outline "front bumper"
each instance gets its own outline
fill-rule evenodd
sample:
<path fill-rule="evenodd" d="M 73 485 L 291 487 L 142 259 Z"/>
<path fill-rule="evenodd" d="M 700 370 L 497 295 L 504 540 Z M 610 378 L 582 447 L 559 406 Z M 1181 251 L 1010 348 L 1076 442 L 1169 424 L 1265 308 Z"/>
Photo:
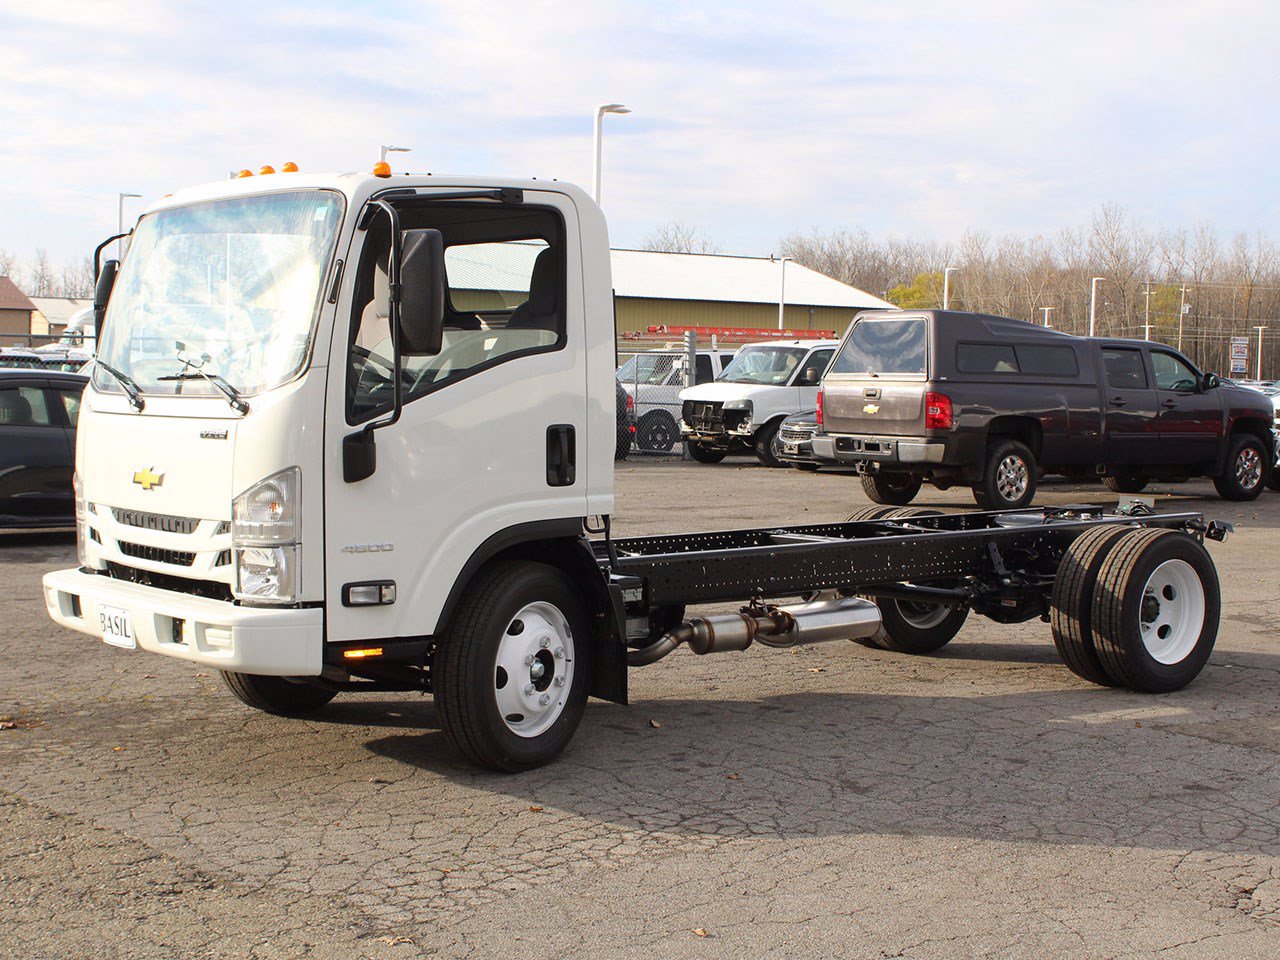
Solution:
<path fill-rule="evenodd" d="M 43 583 L 46 606 L 54 622 L 101 640 L 98 613 L 100 604 L 127 610 L 139 649 L 184 659 L 209 668 L 259 675 L 294 676 L 319 676 L 323 666 L 323 610 L 316 608 L 270 608 L 239 606 L 228 602 L 203 598 L 83 572 L 74 568 L 45 574 Z"/>
<path fill-rule="evenodd" d="M 881 463 L 921 464 L 940 464 L 945 460 L 947 446 L 946 441 L 915 438 L 910 439 L 864 435 L 816 435 L 811 442 L 813 454 L 818 459 L 846 463 L 873 461 Z"/>

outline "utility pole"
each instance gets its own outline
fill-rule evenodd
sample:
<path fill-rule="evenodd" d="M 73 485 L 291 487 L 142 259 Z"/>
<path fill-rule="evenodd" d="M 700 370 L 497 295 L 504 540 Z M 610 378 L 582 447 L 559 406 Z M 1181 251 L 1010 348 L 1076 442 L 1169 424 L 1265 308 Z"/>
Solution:
<path fill-rule="evenodd" d="M 1186 310 L 1186 286 L 1184 282 L 1181 286 L 1181 295 L 1179 311 L 1179 321 L 1177 347 L 1179 351 L 1182 351 L 1183 345 L 1183 326 Z"/>
<path fill-rule="evenodd" d="M 1145 340 L 1150 341 L 1151 337 L 1150 303 L 1151 289 L 1151 281 L 1147 279 L 1145 289 L 1145 319 L 1144 324 Z"/>
<path fill-rule="evenodd" d="M 1043 313 L 1043 326 L 1047 328 L 1051 326 L 1049 319 L 1050 313 L 1054 310 L 1053 306 L 1040 307 Z"/>
<path fill-rule="evenodd" d="M 1263 340 L 1263 331 L 1266 329 L 1264 325 L 1259 325 L 1254 328 L 1258 334 L 1258 345 L 1255 380 L 1262 380 L 1262 362 Z"/>
<path fill-rule="evenodd" d="M 1093 277 L 1091 280 L 1091 291 L 1089 321 L 1089 337 L 1095 337 L 1096 317 L 1097 291 L 1098 284 L 1106 278 L 1100 277 Z"/>
<path fill-rule="evenodd" d="M 781 274 L 778 313 L 778 330 L 783 330 L 785 326 L 784 322 L 785 304 L 785 292 L 786 264 L 791 258 L 784 256 L 780 258 Z"/>
<path fill-rule="evenodd" d="M 950 274 L 959 270 L 955 267 L 946 267 L 944 270 L 944 284 L 942 308 L 944 310 L 949 309 L 949 300 Z"/>

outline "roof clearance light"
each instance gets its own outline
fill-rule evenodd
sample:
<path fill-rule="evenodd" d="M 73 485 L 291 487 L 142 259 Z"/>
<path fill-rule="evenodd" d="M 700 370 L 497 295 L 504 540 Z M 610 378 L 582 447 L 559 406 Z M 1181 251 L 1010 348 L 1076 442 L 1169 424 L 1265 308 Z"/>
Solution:
<path fill-rule="evenodd" d="M 291 161 L 283 164 L 281 171 L 286 173 L 293 172 L 298 172 L 298 165 Z"/>
<path fill-rule="evenodd" d="M 372 171 L 373 175 L 380 177 L 391 177 L 391 167 L 389 163 L 385 161 L 378 161 L 373 167 Z"/>
<path fill-rule="evenodd" d="M 247 169 L 241 169 L 237 174 L 237 178 L 244 178 L 253 176 L 252 171 Z"/>
<path fill-rule="evenodd" d="M 260 175 L 267 175 L 275 173 L 275 169 L 270 165 L 264 165 L 259 172 Z"/>

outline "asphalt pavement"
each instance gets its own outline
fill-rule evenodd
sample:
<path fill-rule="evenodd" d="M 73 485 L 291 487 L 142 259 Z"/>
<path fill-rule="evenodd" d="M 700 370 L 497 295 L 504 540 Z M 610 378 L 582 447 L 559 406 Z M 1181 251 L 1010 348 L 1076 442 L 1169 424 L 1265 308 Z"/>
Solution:
<path fill-rule="evenodd" d="M 1275 958 L 1280 952 L 1280 657 L 1277 650 L 1280 493 L 1243 506 L 1217 501 L 1208 482 L 1153 487 L 1160 509 L 1193 509 L 1236 524 L 1234 536 L 1210 547 L 1223 583 L 1223 619 L 1216 652 L 1196 684 L 1171 696 L 1146 696 L 1087 685 L 1059 664 L 1045 623 L 1003 626 L 975 617 L 941 654 L 921 659 L 844 643 L 700 658 L 685 650 L 631 675 L 631 707 L 592 703 L 574 742 L 559 763 L 519 777 L 474 771 L 449 750 L 430 698 L 401 694 L 340 698 L 310 720 L 258 715 L 229 696 L 216 675 L 179 661 L 113 649 L 54 626 L 40 602 L 40 574 L 75 562 L 69 533 L 0 533 L 0 958 L 543 958 L 976 957 Z M 841 519 L 865 501 L 854 476 L 767 469 L 731 459 L 714 466 L 665 461 L 618 465 L 618 535 Z M 1101 486 L 1044 485 L 1038 503 L 1115 502 Z M 968 492 L 924 490 L 917 504 L 973 510 Z"/>

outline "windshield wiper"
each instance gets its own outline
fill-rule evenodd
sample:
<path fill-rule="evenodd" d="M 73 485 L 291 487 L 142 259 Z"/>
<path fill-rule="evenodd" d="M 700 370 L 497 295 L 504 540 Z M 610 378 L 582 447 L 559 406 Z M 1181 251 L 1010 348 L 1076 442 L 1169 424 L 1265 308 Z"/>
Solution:
<path fill-rule="evenodd" d="M 137 412 L 142 412 L 145 406 L 140 389 L 132 379 L 114 367 L 99 359 L 95 359 L 95 363 L 118 381 L 128 396 L 130 404 Z"/>
<path fill-rule="evenodd" d="M 225 396 L 231 407 L 242 415 L 249 413 L 249 405 L 242 397 L 239 391 L 217 373 L 206 372 L 203 367 L 211 358 L 209 354 L 202 354 L 198 361 L 190 359 L 181 354 L 185 348 L 183 344 L 178 344 L 179 352 L 175 358 L 191 371 L 158 377 L 157 381 L 183 381 L 203 378 Z"/>

